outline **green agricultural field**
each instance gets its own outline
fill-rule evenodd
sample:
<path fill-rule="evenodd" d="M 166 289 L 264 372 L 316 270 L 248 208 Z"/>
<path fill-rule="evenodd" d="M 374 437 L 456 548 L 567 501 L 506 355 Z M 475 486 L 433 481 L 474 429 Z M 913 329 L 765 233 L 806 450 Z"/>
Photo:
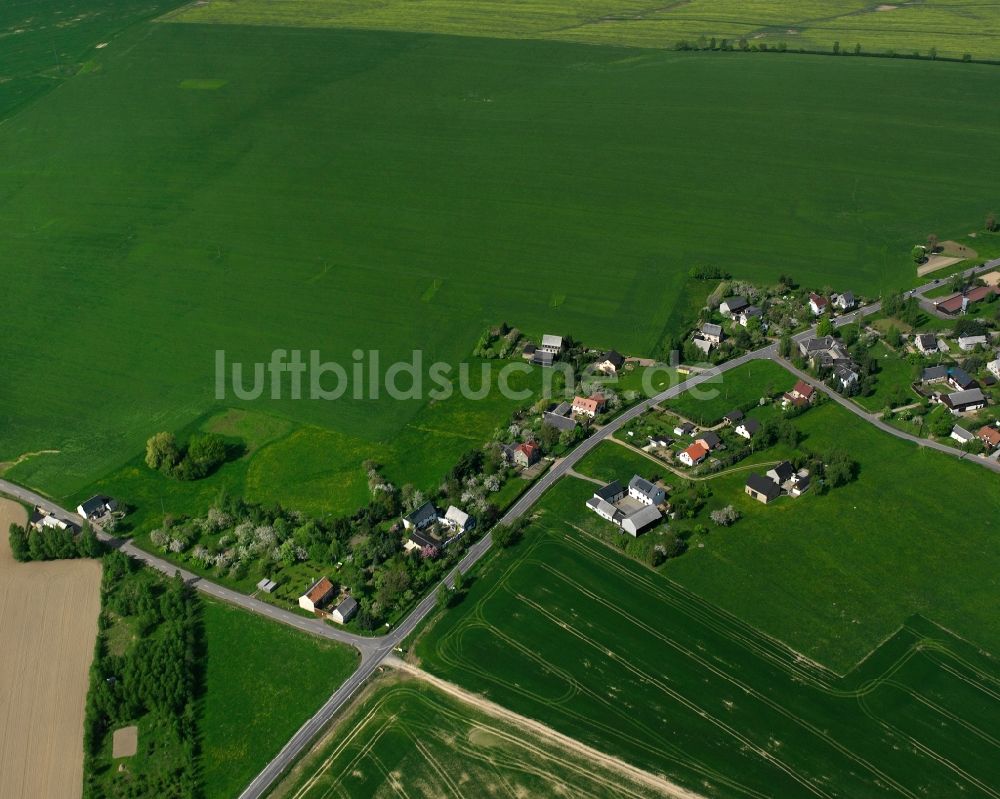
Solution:
<path fill-rule="evenodd" d="M 385 796 L 388 783 L 399 796 L 434 798 L 445 796 L 518 796 L 629 797 L 635 799 L 662 795 L 647 785 L 641 785 L 618 772 L 525 729 L 514 720 L 489 713 L 424 682 L 393 676 L 377 680 L 350 713 L 338 722 L 270 793 L 271 799 L 321 799 L 332 795 L 356 798 Z"/>
<path fill-rule="evenodd" d="M 439 617 L 418 641 L 416 652 L 424 669 L 648 770 L 657 771 L 707 796 L 831 796 L 950 795 L 989 796 L 1000 775 L 992 720 L 998 711 L 995 689 L 1000 672 L 990 652 L 1000 646 L 1000 633 L 993 613 L 997 559 L 990 549 L 993 526 L 964 528 L 961 542 L 949 534 L 948 509 L 972 493 L 994 519 L 998 502 L 974 467 L 956 467 L 947 458 L 906 455 L 831 405 L 807 413 L 837 426 L 846 446 L 862 443 L 870 450 L 857 485 L 766 507 L 741 501 L 742 480 L 713 480 L 714 502 L 738 504 L 746 517 L 731 528 L 710 533 L 700 547 L 666 563 L 659 573 L 626 559 L 585 532 L 587 484 L 567 477 L 543 499 L 540 515 L 521 543 L 487 563 L 461 604 Z M 914 513 L 925 517 L 917 527 L 906 509 L 887 517 L 881 513 L 888 484 L 913 483 Z M 862 526 L 845 523 L 837 513 L 868 520 Z"/>
<path fill-rule="evenodd" d="M 987 104 L 970 116 L 968 106 L 993 90 L 994 70 L 983 66 L 847 59 L 718 57 L 571 44 L 364 31 L 142 23 L 94 53 L 94 65 L 0 125 L 0 216 L 5 230 L 5 294 L 10 308 L 58 308 L 60 313 L 6 313 L 0 322 L 0 358 L 7 369 L 0 391 L 0 460 L 7 476 L 61 498 L 80 496 L 98 479 L 113 485 L 157 429 L 179 430 L 234 407 L 282 419 L 293 428 L 251 456 L 240 479 L 250 495 L 331 511 L 355 505 L 360 493 L 356 466 L 365 455 L 383 460 L 393 482 L 433 485 L 461 452 L 482 441 L 515 403 L 373 399 L 291 400 L 216 398 L 215 351 L 250 368 L 277 348 L 319 349 L 323 358 L 351 365 L 353 349 L 378 349 L 384 365 L 421 349 L 425 363 L 465 359 L 482 329 L 505 318 L 535 336 L 552 329 L 631 354 L 655 354 L 665 332 L 679 330 L 698 300 L 686 275 L 692 264 L 716 263 L 737 275 L 767 281 L 785 271 L 804 283 L 838 282 L 870 294 L 911 281 L 910 245 L 928 230 L 964 229 L 995 201 L 995 187 L 980 158 L 997 147 L 1000 108 Z M 935 184 L 935 203 L 924 200 L 927 184 Z"/>
<path fill-rule="evenodd" d="M 632 45 L 644 47 L 674 47 L 679 40 L 704 47 L 714 44 L 709 37 L 734 41 L 744 37 L 749 45 L 828 51 L 838 42 L 846 52 L 859 43 L 866 53 L 930 54 L 934 50 L 939 56 L 960 57 L 967 53 L 983 59 L 1000 59 L 1000 10 L 994 3 L 970 4 L 956 0 L 929 0 L 919 3 L 881 3 L 859 0 L 812 0 L 792 4 L 761 0 L 695 0 L 665 5 L 654 0 L 637 0 L 625 8 L 608 0 L 564 0 L 555 3 L 536 0 L 511 5 L 482 0 L 405 0 L 335 2 L 331 0 L 286 0 L 280 4 L 263 0 L 217 0 L 185 8 L 171 17 L 179 21 L 404 30 L 482 36 L 568 40 L 607 45 Z"/>
<path fill-rule="evenodd" d="M 203 603 L 204 651 L 204 693 L 198 704 L 198 729 L 201 740 L 201 768 L 205 797 L 235 797 L 358 665 L 355 651 L 345 646 L 316 638 L 224 604 L 205 599 Z"/>
<path fill-rule="evenodd" d="M 32 0 L 28 2 L 14 0 L 0 5 L 0 120 L 80 72 L 89 72 L 99 68 L 99 52 L 127 29 L 138 22 L 155 17 L 181 4 L 182 0 Z"/>
<path fill-rule="evenodd" d="M 795 379 L 779 365 L 769 360 L 751 361 L 744 366 L 723 373 L 672 400 L 665 402 L 664 406 L 699 425 L 712 426 L 718 424 L 726 413 L 737 408 L 748 410 L 757 405 L 760 399 L 782 393 L 794 385 Z"/>

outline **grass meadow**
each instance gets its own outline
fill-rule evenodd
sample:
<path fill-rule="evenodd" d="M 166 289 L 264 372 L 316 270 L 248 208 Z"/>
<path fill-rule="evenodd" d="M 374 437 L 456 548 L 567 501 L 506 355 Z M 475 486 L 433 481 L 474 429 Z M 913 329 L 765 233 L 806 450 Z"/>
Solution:
<path fill-rule="evenodd" d="M 533 732 L 525 730 L 514 721 L 491 714 L 422 681 L 392 675 L 379 678 L 352 707 L 270 793 L 271 799 L 319 799 L 333 795 L 356 798 L 385 796 L 387 784 L 399 795 L 432 799 L 443 796 L 545 796 L 568 795 L 595 799 L 617 797 L 636 799 L 661 795 L 647 786 L 636 784 L 618 773 Z"/>
<path fill-rule="evenodd" d="M 204 692 L 198 707 L 198 730 L 202 741 L 200 755 L 204 797 L 235 797 L 357 666 L 357 653 L 349 647 L 321 640 L 219 602 L 207 599 L 202 602 L 205 649 L 201 662 L 204 669 Z"/>
<path fill-rule="evenodd" d="M 993 4 L 972 5 L 956 0 L 929 0 L 919 3 L 874 3 L 857 0 L 813 0 L 791 4 L 757 0 L 699 0 L 665 5 L 654 0 L 637 0 L 625 8 L 608 0 L 565 0 L 556 3 L 531 0 L 513 6 L 480 0 L 422 0 L 413 3 L 405 0 L 334 2 L 330 0 L 286 0 L 280 4 L 261 0 L 215 0 L 211 3 L 183 7 L 170 18 L 189 22 L 407 30 L 477 36 L 553 39 L 598 44 L 664 48 L 685 40 L 695 44 L 700 37 L 740 39 L 773 47 L 783 42 L 791 49 L 830 51 L 836 41 L 849 51 L 858 43 L 866 53 L 929 54 L 933 47 L 939 56 L 960 57 L 967 53 L 982 59 L 1000 59 L 1000 10 Z"/>
<path fill-rule="evenodd" d="M 1000 634 L 990 613 L 996 558 L 986 554 L 993 530 L 965 528 L 959 543 L 948 534 L 946 508 L 916 529 L 905 512 L 896 518 L 872 517 L 863 529 L 837 523 L 831 503 L 881 503 L 884 487 L 869 462 L 857 484 L 823 498 L 815 495 L 766 507 L 741 502 L 742 481 L 713 480 L 713 502 L 737 504 L 746 516 L 732 528 L 711 533 L 703 543 L 656 572 L 622 556 L 586 531 L 600 521 L 582 507 L 593 486 L 572 478 L 563 479 L 543 500 L 539 515 L 521 543 L 486 563 L 461 604 L 434 620 L 414 649 L 425 669 L 597 747 L 710 796 L 785 796 L 991 795 L 997 780 L 997 744 L 990 731 L 996 712 L 997 661 L 980 646 L 996 652 Z M 978 492 L 963 492 L 931 476 L 926 479 L 936 498 L 947 505 Z"/>
<path fill-rule="evenodd" d="M 981 155 L 996 148 L 1000 108 L 969 105 L 991 90 L 994 72 L 984 66 L 812 58 L 706 58 L 663 51 L 384 32 L 148 23 L 134 27 L 94 54 L 94 65 L 0 125 L 0 217 L 4 225 L 7 306 L 58 310 L 4 315 L 0 322 L 2 461 L 9 477 L 61 498 L 77 495 L 136 456 L 156 429 L 178 430 L 229 406 L 266 413 L 307 431 L 262 450 L 247 476 L 253 492 L 326 507 L 351 504 L 357 495 L 345 476 L 362 453 L 396 459 L 395 481 L 419 483 L 481 435 L 487 406 L 479 419 L 463 404 L 379 400 L 215 400 L 214 354 L 224 348 L 231 363 L 267 361 L 274 347 L 313 349 L 348 364 L 354 347 L 379 349 L 385 364 L 421 348 L 426 362 L 463 359 L 484 327 L 505 318 L 535 336 L 550 329 L 628 353 L 649 354 L 696 301 L 685 274 L 692 264 L 716 263 L 734 274 L 766 281 L 785 271 L 807 285 L 833 283 L 871 294 L 912 281 L 909 247 L 931 228 L 942 234 L 976 223 L 996 197 Z"/>
<path fill-rule="evenodd" d="M 701 426 L 713 426 L 719 423 L 725 414 L 735 409 L 752 410 L 762 398 L 768 398 L 791 389 L 796 379 L 779 365 L 769 360 L 749 361 L 745 366 L 726 372 L 662 404 L 667 408 Z"/>

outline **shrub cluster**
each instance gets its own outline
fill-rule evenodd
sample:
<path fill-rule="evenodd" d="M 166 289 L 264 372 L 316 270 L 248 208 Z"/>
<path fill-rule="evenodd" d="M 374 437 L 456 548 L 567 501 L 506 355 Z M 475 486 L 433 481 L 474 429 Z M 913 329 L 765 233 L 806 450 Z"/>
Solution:
<path fill-rule="evenodd" d="M 146 445 L 145 462 L 149 467 L 175 479 L 187 481 L 201 479 L 209 475 L 225 462 L 227 455 L 227 448 L 224 439 L 220 435 L 209 433 L 192 435 L 185 448 L 180 447 L 174 435 L 168 432 L 160 432 L 149 438 Z"/>

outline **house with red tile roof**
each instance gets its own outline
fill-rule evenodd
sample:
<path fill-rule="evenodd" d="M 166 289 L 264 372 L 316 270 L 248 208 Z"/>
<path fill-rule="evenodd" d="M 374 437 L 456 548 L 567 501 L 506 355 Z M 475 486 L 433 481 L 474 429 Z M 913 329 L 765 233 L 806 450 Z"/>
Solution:
<path fill-rule="evenodd" d="M 988 449 L 992 450 L 1000 445 L 1000 430 L 987 425 L 980 428 L 977 432 L 977 436 Z"/>
<path fill-rule="evenodd" d="M 588 398 L 577 396 L 573 399 L 572 410 L 573 414 L 587 416 L 593 418 L 604 409 L 605 401 L 604 396 L 598 393 L 592 395 Z"/>
<path fill-rule="evenodd" d="M 829 301 L 826 297 L 812 293 L 809 296 L 809 305 L 810 309 L 814 315 L 819 315 L 823 313 L 828 309 Z"/>
<path fill-rule="evenodd" d="M 812 403 L 815 392 L 815 388 L 804 381 L 800 379 L 796 383 L 791 391 L 784 393 L 782 402 L 786 405 L 790 404 L 799 407 L 808 405 Z"/>
<path fill-rule="evenodd" d="M 335 587 L 331 581 L 324 575 L 312 585 L 304 595 L 300 596 L 299 601 L 300 607 L 309 612 L 315 613 L 328 601 L 335 591 Z"/>

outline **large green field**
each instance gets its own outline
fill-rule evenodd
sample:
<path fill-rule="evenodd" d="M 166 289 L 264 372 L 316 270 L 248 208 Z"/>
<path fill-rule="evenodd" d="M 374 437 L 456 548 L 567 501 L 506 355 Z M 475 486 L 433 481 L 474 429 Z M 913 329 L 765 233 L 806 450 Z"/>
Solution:
<path fill-rule="evenodd" d="M 463 422 L 466 406 L 380 399 L 322 401 L 215 399 L 214 352 L 225 349 L 230 361 L 265 362 L 275 347 L 313 349 L 349 365 L 354 348 L 379 349 L 384 364 L 422 349 L 425 363 L 465 358 L 484 327 L 506 318 L 534 335 L 552 329 L 627 352 L 650 353 L 691 300 L 686 274 L 691 264 L 717 263 L 737 275 L 766 281 L 785 271 L 806 284 L 832 283 L 868 293 L 912 282 L 909 246 L 932 228 L 942 234 L 976 225 L 997 196 L 982 155 L 997 148 L 1000 106 L 977 102 L 993 90 L 992 67 L 853 59 L 719 57 L 571 44 L 398 33 L 143 22 L 94 53 L 94 65 L 0 125 L 0 220 L 3 224 L 6 313 L 0 321 L 0 354 L 6 370 L 0 390 L 0 462 L 45 450 L 7 470 L 8 476 L 66 498 L 138 456 L 147 437 L 158 429 L 179 429 L 225 406 L 252 406 L 306 431 L 261 451 L 249 483 L 258 494 L 294 481 L 302 493 L 286 496 L 314 507 L 339 492 L 343 476 L 366 454 L 388 453 L 387 474 L 395 482 L 436 482 L 428 455 L 444 466 L 484 435 L 483 419 L 507 411 L 502 404 Z"/>
<path fill-rule="evenodd" d="M 308 718 L 316 711 L 357 666 L 357 653 L 348 647 L 321 640 L 236 608 L 205 599 L 203 616 L 205 649 L 201 661 L 204 672 L 204 694 L 199 703 L 198 725 L 201 742 L 201 771 L 204 796 L 209 799 L 237 796 Z"/>
<path fill-rule="evenodd" d="M 390 786 L 395 795 L 431 799 L 444 796 L 521 796 L 626 797 L 633 799 L 663 795 L 610 768 L 519 726 L 516 721 L 489 713 L 424 682 L 396 676 L 382 677 L 269 794 L 272 799 L 321 799 L 332 796 L 357 798 L 386 796 Z"/>
<path fill-rule="evenodd" d="M 835 42 L 851 52 L 858 43 L 866 53 L 930 54 L 933 47 L 939 56 L 962 57 L 965 53 L 984 59 L 1000 59 L 1000 7 L 994 2 L 970 3 L 959 0 L 925 0 L 921 2 L 880 3 L 869 0 L 813 0 L 790 3 L 771 0 L 694 0 L 664 4 L 655 0 L 634 0 L 626 6 L 606 0 L 531 0 L 514 4 L 485 0 L 356 0 L 347 3 L 334 0 L 214 0 L 185 8 L 171 17 L 183 21 L 243 24 L 362 28 L 434 32 L 451 34 L 565 40 L 595 44 L 669 48 L 684 40 L 696 45 L 700 37 L 735 40 L 746 39 L 748 44 L 831 52 Z"/>
<path fill-rule="evenodd" d="M 546 497 L 523 542 L 485 565 L 462 604 L 438 618 L 415 649 L 425 669 L 647 769 L 657 771 L 709 796 L 993 796 L 998 777 L 995 726 L 999 672 L 993 655 L 1000 646 L 995 614 L 997 560 L 992 522 L 951 531 L 948 509 L 974 495 L 985 517 L 996 518 L 997 499 L 987 472 L 952 465 L 942 456 L 919 457 L 909 448 L 867 430 L 832 403 L 795 421 L 816 420 L 806 443 L 819 444 L 820 424 L 847 445 L 867 447 L 860 480 L 847 488 L 764 507 L 742 497 L 742 477 L 713 479 L 713 504 L 736 504 L 745 517 L 730 529 L 717 529 L 658 573 L 625 558 L 585 532 L 594 517 L 582 506 L 594 485 L 566 477 Z M 890 515 L 882 513 L 889 486 L 906 482 L 913 496 Z"/>

